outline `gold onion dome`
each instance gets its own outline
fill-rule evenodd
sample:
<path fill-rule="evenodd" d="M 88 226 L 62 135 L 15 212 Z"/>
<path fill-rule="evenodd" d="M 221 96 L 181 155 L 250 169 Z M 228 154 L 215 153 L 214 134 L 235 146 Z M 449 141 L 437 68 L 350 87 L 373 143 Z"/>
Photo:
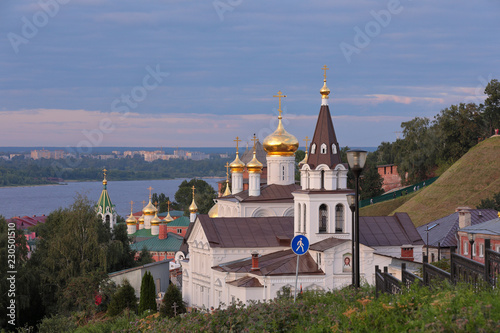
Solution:
<path fill-rule="evenodd" d="M 125 221 L 127 225 L 133 225 L 137 224 L 137 222 L 136 218 L 133 216 L 132 211 L 130 215 Z"/>
<path fill-rule="evenodd" d="M 243 172 L 245 165 L 240 159 L 239 156 L 238 151 L 236 154 L 236 157 L 234 161 L 230 163 L 229 167 L 230 167 L 232 173 L 237 172 Z"/>
<path fill-rule="evenodd" d="M 327 99 L 329 98 L 328 96 L 330 93 L 330 89 L 327 87 L 326 82 L 326 78 L 324 81 L 324 84 L 320 91 L 321 94 L 323 99 Z"/>
<path fill-rule="evenodd" d="M 301 161 L 300 161 L 298 165 L 300 166 L 298 167 L 304 166 L 302 165 L 307 164 L 308 157 L 308 153 L 306 151 L 304 159 Z"/>
<path fill-rule="evenodd" d="M 246 166 L 249 173 L 258 173 L 262 172 L 263 166 L 263 164 L 257 160 L 255 150 L 254 151 L 252 160 L 248 162 Z"/>
<path fill-rule="evenodd" d="M 209 210 L 208 214 L 210 218 L 215 218 L 219 216 L 219 206 L 217 201 L 214 206 Z"/>
<path fill-rule="evenodd" d="M 263 143 L 263 147 L 266 152 L 270 155 L 287 156 L 292 156 L 299 147 L 299 143 L 295 136 L 287 132 L 284 128 L 282 124 L 281 115 L 279 118 L 279 123 L 277 129 L 271 134 L 264 139 Z"/>
<path fill-rule="evenodd" d="M 169 211 L 167 215 L 164 219 L 163 222 L 166 223 L 172 222 L 174 220 L 171 216 Z"/>
<path fill-rule="evenodd" d="M 144 213 L 138 220 L 139 224 L 144 224 Z"/>
<path fill-rule="evenodd" d="M 194 200 L 194 197 L 191 204 L 189 207 L 190 214 L 191 213 L 196 213 L 198 210 L 198 208 Z"/>
<path fill-rule="evenodd" d="M 154 225 L 161 223 L 162 221 L 157 215 L 156 213 L 155 215 L 151 220 L 151 224 L 156 224 Z"/>
<path fill-rule="evenodd" d="M 154 215 L 157 211 L 153 204 L 151 203 L 151 199 L 150 199 L 148 204 L 143 210 L 144 215 Z"/>

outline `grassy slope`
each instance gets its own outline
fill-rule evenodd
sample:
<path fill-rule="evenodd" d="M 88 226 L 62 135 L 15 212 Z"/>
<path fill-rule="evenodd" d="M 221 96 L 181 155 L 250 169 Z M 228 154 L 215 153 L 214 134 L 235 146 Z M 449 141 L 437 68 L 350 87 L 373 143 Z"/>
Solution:
<path fill-rule="evenodd" d="M 441 176 L 437 181 L 420 191 L 412 198 L 391 212 L 407 212 L 416 226 L 424 224 L 453 213 L 458 206 L 465 206 L 476 207 L 482 199 L 488 198 L 500 190 L 500 137 L 494 137 L 479 143 L 445 172 Z"/>
<path fill-rule="evenodd" d="M 360 209 L 360 216 L 386 216 L 391 215 L 392 212 L 405 203 L 415 196 L 417 193 L 412 193 L 410 194 L 390 200 L 366 206 Z"/>

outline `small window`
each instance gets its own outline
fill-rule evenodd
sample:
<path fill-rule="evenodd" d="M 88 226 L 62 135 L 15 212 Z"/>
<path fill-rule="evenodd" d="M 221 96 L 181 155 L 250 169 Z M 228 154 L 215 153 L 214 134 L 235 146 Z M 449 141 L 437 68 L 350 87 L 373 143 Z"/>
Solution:
<path fill-rule="evenodd" d="M 303 232 L 306 233 L 306 223 L 307 219 L 306 210 L 306 204 L 303 204 Z"/>
<path fill-rule="evenodd" d="M 177 231 L 178 234 L 181 234 L 182 233 L 182 229 L 178 228 Z"/>
<path fill-rule="evenodd" d="M 335 232 L 338 233 L 343 233 L 344 231 L 343 226 L 344 228 L 344 206 L 340 204 L 337 204 L 335 208 L 335 214 L 336 212 L 335 219 L 336 219 L 335 224 Z"/>
<path fill-rule="evenodd" d="M 484 244 L 480 244 L 479 249 L 479 255 L 480 257 L 484 257 Z"/>
<path fill-rule="evenodd" d="M 316 146 L 316 144 L 312 144 L 311 149 L 311 154 L 315 154 Z"/>
<path fill-rule="evenodd" d="M 476 256 L 476 249 L 477 245 L 473 244 L 472 245 L 472 250 L 473 256 Z"/>
<path fill-rule="evenodd" d="M 298 221 L 298 232 L 299 232 L 303 231 L 301 229 L 302 225 L 301 221 L 302 217 L 301 210 L 301 204 L 299 203 L 297 208 L 298 210 L 298 215 L 297 213 Z"/>
<path fill-rule="evenodd" d="M 282 169 L 282 181 L 286 180 L 285 179 L 285 167 L 283 164 Z"/>
<path fill-rule="evenodd" d="M 321 266 L 321 254 L 319 251 L 317 254 L 317 265 L 320 266 Z"/>
<path fill-rule="evenodd" d="M 328 214 L 328 209 L 326 205 L 324 204 L 322 204 L 319 209 L 319 233 L 325 233 L 327 232 Z"/>
<path fill-rule="evenodd" d="M 336 145 L 334 144 L 332 144 L 332 153 L 335 154 L 337 153 Z"/>
<path fill-rule="evenodd" d="M 469 254 L 468 251 L 468 241 L 464 241 L 463 244 L 463 254 L 467 255 Z"/>
<path fill-rule="evenodd" d="M 499 252 L 500 252 L 500 245 L 496 245 L 496 250 L 494 251 Z"/>
<path fill-rule="evenodd" d="M 326 154 L 327 152 L 327 146 L 324 142 L 321 146 L 321 154 Z"/>

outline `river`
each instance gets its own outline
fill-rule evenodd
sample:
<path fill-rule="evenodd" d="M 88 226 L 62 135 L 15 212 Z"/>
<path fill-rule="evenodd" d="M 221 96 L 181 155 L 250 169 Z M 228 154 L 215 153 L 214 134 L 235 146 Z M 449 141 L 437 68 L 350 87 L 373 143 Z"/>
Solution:
<path fill-rule="evenodd" d="M 0 214 L 7 218 L 18 216 L 47 215 L 51 212 L 61 207 L 65 208 L 72 204 L 77 193 L 83 194 L 93 201 L 97 202 L 103 188 L 102 181 L 96 181 L 94 182 L 70 182 L 66 185 L 27 186 L 21 187 L 8 187 L 0 188 Z M 122 216 L 127 216 L 130 212 L 130 201 L 134 201 L 134 211 L 140 210 L 143 200 L 147 201 L 149 193 L 147 188 L 151 186 L 153 193 L 162 193 L 174 200 L 174 196 L 183 180 L 190 180 L 183 178 L 178 179 L 160 180 L 118 181 L 108 181 L 107 189 L 112 202 L 116 207 L 118 214 Z M 217 189 L 217 182 L 221 180 L 220 178 L 201 178 Z"/>

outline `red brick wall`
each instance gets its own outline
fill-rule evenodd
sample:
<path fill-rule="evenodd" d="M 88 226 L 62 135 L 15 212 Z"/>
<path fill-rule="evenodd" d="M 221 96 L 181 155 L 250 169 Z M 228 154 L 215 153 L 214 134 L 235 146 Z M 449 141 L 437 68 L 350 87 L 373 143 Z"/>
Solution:
<path fill-rule="evenodd" d="M 485 235 L 477 234 L 473 246 L 476 251 L 474 256 L 473 254 L 473 260 L 478 262 L 483 263 L 485 262 L 484 252 L 485 254 L 484 239 L 490 239 L 490 248 L 496 251 L 497 246 L 500 246 L 500 236 L 490 235 Z M 469 258 L 471 257 L 471 253 L 470 244 L 468 236 L 463 234 L 464 233 L 460 233 L 460 250 L 459 254 L 460 254 Z M 464 253 L 464 248 L 463 245 L 465 240 L 468 244 L 469 249 L 467 254 Z M 483 245 L 484 250 L 482 257 L 480 254 L 480 246 Z"/>
<path fill-rule="evenodd" d="M 185 237 L 185 235 L 187 231 L 187 227 L 167 227 L 167 232 L 170 233 L 174 233 L 183 237 Z M 177 232 L 179 228 L 180 230 L 181 228 L 181 232 L 180 234 Z"/>
<path fill-rule="evenodd" d="M 378 172 L 380 176 L 381 176 L 383 180 L 383 184 L 382 187 L 385 192 L 395 188 L 401 187 L 401 178 L 398 173 L 397 170 L 397 166 L 395 165 L 387 165 L 389 166 L 384 166 L 378 167 Z"/>
<path fill-rule="evenodd" d="M 401 248 L 401 259 L 404 259 L 412 261 L 414 260 L 413 249 L 414 248 Z"/>

